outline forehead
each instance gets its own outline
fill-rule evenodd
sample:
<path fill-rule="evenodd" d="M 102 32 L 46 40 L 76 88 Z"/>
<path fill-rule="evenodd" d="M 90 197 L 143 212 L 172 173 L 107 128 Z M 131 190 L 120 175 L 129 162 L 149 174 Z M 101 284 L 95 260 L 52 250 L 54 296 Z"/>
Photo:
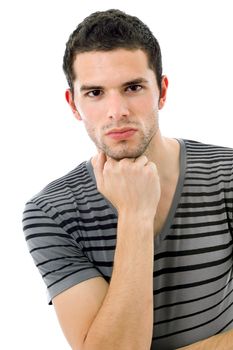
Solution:
<path fill-rule="evenodd" d="M 141 49 L 134 50 L 118 49 L 110 51 L 94 51 L 77 54 L 73 65 L 75 76 L 75 84 L 96 83 L 96 84 L 107 85 L 112 82 L 118 84 L 123 81 L 131 80 L 138 76 L 148 78 L 155 73 L 149 68 L 147 55 Z"/>

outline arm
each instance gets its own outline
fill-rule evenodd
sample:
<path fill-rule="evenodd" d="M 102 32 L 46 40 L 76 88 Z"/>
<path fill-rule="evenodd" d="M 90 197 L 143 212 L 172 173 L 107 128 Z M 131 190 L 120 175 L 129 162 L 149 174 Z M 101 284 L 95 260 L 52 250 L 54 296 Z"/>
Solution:
<path fill-rule="evenodd" d="M 148 237 L 153 237 L 153 226 L 144 224 L 141 220 L 122 216 L 118 221 L 118 241 L 115 253 L 113 273 L 109 286 L 102 277 L 94 278 L 81 283 L 60 294 L 52 300 L 60 323 L 64 333 L 73 350 L 92 350 L 99 349 L 103 350 L 126 349 L 149 350 L 152 337 L 153 315 L 153 239 Z M 137 237 L 134 236 L 137 231 Z M 120 239 L 126 237 L 129 239 Z"/>
<path fill-rule="evenodd" d="M 207 349 L 216 350 L 232 350 L 233 348 L 233 329 L 229 331 L 225 332 L 211 337 L 188 346 L 177 349 L 178 350 L 209 350 Z"/>
<path fill-rule="evenodd" d="M 62 328 L 73 350 L 115 350 L 135 350 L 149 350 L 152 341 L 153 321 L 153 261 L 154 249 L 153 245 L 154 239 L 153 224 L 160 193 L 160 187 L 155 166 L 148 163 L 146 157 L 139 157 L 137 161 L 125 160 L 118 162 L 110 160 L 104 169 L 105 160 L 102 156 L 94 167 L 98 188 L 113 204 L 118 211 L 117 243 L 115 252 L 113 272 L 110 284 L 107 289 L 101 278 L 86 281 L 57 296 L 53 301 Z"/>
<path fill-rule="evenodd" d="M 122 349 L 149 350 L 152 338 L 153 316 L 153 224 L 146 225 L 141 220 L 137 220 L 133 217 L 129 218 L 124 217 L 120 217 L 118 225 L 118 236 L 128 238 L 123 240 L 119 238 L 115 252 L 114 267 L 111 282 L 107 293 L 103 303 L 88 332 L 83 349 L 85 350 L 94 349 L 115 349 L 120 350 Z"/>
<path fill-rule="evenodd" d="M 126 349 L 149 350 L 152 338 L 153 324 L 153 261 L 154 249 L 153 244 L 154 238 L 153 223 L 160 194 L 155 189 L 159 187 L 155 169 L 147 166 L 148 162 L 145 156 L 138 158 L 135 162 L 125 159 L 119 162 L 108 160 L 106 164 L 102 153 L 94 169 L 98 188 L 113 204 L 118 210 L 117 244 L 115 253 L 113 273 L 109 289 L 103 304 L 89 330 L 84 345 L 84 350 L 95 349 Z"/>

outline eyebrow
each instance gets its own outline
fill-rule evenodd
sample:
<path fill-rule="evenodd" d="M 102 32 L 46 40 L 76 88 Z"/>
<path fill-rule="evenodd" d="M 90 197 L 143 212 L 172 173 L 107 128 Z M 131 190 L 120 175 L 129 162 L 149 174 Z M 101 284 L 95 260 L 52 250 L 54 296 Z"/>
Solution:
<path fill-rule="evenodd" d="M 126 82 L 122 84 L 122 87 L 144 83 L 149 83 L 147 82 L 149 81 L 144 78 L 139 77 L 139 78 L 134 79 Z M 96 90 L 103 90 L 104 88 L 103 86 L 97 85 L 87 85 L 85 84 L 81 86 L 80 89 L 81 92 L 85 91 Z"/>

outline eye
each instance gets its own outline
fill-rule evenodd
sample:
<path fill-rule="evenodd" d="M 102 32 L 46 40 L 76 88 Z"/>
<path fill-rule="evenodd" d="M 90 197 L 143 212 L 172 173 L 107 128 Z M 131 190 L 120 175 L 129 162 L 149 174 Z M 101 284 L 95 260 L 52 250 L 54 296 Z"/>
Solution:
<path fill-rule="evenodd" d="M 86 94 L 86 95 L 90 97 L 97 97 L 101 95 L 102 91 L 97 89 L 90 91 Z"/>
<path fill-rule="evenodd" d="M 140 91 L 143 87 L 141 85 L 135 84 L 133 85 L 131 85 L 126 88 L 127 91 L 130 91 L 135 92 Z"/>

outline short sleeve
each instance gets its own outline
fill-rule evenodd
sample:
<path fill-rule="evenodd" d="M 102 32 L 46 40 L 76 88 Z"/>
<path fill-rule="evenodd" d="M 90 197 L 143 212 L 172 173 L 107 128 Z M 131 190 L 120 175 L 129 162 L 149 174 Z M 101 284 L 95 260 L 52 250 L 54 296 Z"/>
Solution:
<path fill-rule="evenodd" d="M 25 206 L 23 214 L 23 229 L 27 245 L 30 253 L 47 287 L 48 302 L 52 305 L 52 299 L 57 295 L 67 289 L 81 282 L 94 277 L 102 276 L 101 274 L 83 253 L 81 248 L 74 238 L 55 222 L 56 221 L 40 208 L 33 201 L 29 201 Z"/>
<path fill-rule="evenodd" d="M 229 184 L 230 182 L 229 192 L 228 191 L 227 194 L 227 198 L 229 210 L 229 213 L 228 213 L 230 220 L 230 225 L 232 237 L 233 240 L 233 166 L 232 164 L 232 169 L 230 181 Z M 229 199 L 228 197 L 228 193 L 229 193 Z"/>

